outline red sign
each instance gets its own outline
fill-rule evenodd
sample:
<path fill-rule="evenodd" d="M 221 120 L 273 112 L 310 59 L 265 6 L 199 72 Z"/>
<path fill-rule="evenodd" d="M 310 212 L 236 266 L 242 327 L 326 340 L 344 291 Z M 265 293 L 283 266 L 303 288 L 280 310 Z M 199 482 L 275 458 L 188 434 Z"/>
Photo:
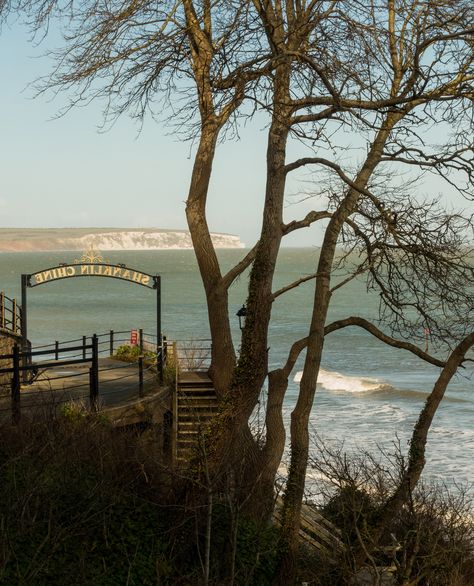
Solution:
<path fill-rule="evenodd" d="M 130 344 L 133 345 L 137 345 L 138 343 L 138 331 L 136 330 L 131 330 L 130 340 Z"/>

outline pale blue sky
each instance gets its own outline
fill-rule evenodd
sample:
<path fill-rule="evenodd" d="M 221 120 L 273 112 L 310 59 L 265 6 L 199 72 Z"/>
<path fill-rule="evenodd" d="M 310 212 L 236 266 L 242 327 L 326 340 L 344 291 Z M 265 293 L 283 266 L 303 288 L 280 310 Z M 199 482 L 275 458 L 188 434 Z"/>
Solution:
<path fill-rule="evenodd" d="M 141 133 L 133 122 L 124 117 L 108 132 L 100 134 L 97 130 L 101 122 L 101 105 L 97 103 L 72 111 L 62 118 L 53 119 L 62 104 L 62 98 L 50 101 L 44 96 L 33 99 L 33 90 L 27 87 L 30 82 L 48 69 L 48 60 L 37 58 L 45 51 L 28 43 L 25 31 L 14 25 L 4 28 L 0 36 L 0 137 L 1 176 L 0 199 L 1 227 L 133 227 L 186 228 L 185 202 L 191 169 L 190 144 L 181 142 L 168 133 L 170 131 L 148 118 Z M 263 121 L 242 130 L 241 140 L 220 145 L 216 160 L 209 202 L 209 223 L 212 231 L 238 234 L 247 246 L 252 245 L 258 237 L 264 186 L 266 132 Z M 285 244 L 293 246 L 312 246 L 321 242 L 320 228 L 310 228 L 289 236 Z M 288 204 L 286 220 L 303 217 L 315 204 L 310 200 L 299 204 Z M 309 189 L 306 182 L 298 183 L 295 177 L 289 185 L 289 195 Z"/>

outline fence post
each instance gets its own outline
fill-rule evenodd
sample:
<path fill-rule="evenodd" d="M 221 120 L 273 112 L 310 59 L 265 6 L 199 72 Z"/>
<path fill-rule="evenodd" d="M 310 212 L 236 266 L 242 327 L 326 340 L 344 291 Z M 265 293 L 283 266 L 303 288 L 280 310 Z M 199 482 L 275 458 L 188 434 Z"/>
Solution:
<path fill-rule="evenodd" d="M 166 367 L 167 361 L 168 348 L 167 347 L 167 338 L 164 334 L 162 337 L 163 355 L 163 367 Z"/>
<path fill-rule="evenodd" d="M 175 376 L 174 387 L 172 397 L 172 433 L 171 456 L 171 463 L 173 467 L 177 464 L 177 454 L 178 432 L 178 423 L 177 419 L 178 407 L 178 381 L 179 373 L 177 344 L 174 340 L 173 345 L 173 356 L 175 367 Z"/>
<path fill-rule="evenodd" d="M 138 371 L 139 377 L 139 396 L 142 397 L 143 395 L 143 357 L 144 356 L 140 355 L 138 361 L 139 373 Z"/>
<path fill-rule="evenodd" d="M 139 397 L 143 396 L 143 352 L 144 348 L 143 337 L 143 330 L 144 329 L 140 328 L 138 334 L 139 332 L 139 343 L 140 355 L 138 361 L 139 386 Z"/>
<path fill-rule="evenodd" d="M 99 385 L 99 380 L 98 357 L 98 339 L 96 333 L 92 337 L 92 362 L 90 370 L 90 407 L 91 411 L 98 412 Z"/>
<path fill-rule="evenodd" d="M 5 326 L 5 295 L 3 291 L 1 291 L 0 296 L 0 300 L 1 322 L 1 326 L 4 330 Z"/>
<path fill-rule="evenodd" d="M 59 343 L 56 339 L 55 344 L 55 360 L 58 361 L 59 359 Z"/>
<path fill-rule="evenodd" d="M 160 385 L 163 385 L 163 354 L 162 356 L 163 350 L 163 346 L 161 345 L 162 346 L 157 346 L 157 370 L 158 378 Z"/>
<path fill-rule="evenodd" d="M 17 304 L 16 299 L 13 299 L 12 318 L 12 329 L 15 334 L 17 333 Z"/>
<path fill-rule="evenodd" d="M 114 354 L 114 330 L 110 330 L 109 333 L 109 352 L 111 358 Z"/>
<path fill-rule="evenodd" d="M 20 358 L 19 347 L 16 343 L 13 348 L 13 372 L 11 394 L 12 418 L 13 424 L 19 424 L 21 416 L 20 399 L 20 387 L 21 383 L 20 378 Z"/>
<path fill-rule="evenodd" d="M 86 348 L 87 340 L 86 336 L 83 336 L 82 339 L 82 347 L 83 345 L 82 354 L 82 358 L 85 359 L 86 359 Z"/>

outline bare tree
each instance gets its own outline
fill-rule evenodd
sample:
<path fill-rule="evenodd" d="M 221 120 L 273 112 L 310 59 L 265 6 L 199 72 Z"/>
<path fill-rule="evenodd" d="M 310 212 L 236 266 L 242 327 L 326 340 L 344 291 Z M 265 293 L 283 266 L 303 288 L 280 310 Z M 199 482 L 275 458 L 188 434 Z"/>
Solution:
<path fill-rule="evenodd" d="M 356 582 L 380 584 L 388 581 L 405 585 L 423 583 L 452 586 L 471 583 L 474 567 L 474 524 L 472 518 L 472 497 L 467 486 L 457 485 L 455 492 L 443 483 L 420 482 L 410 491 L 403 508 L 396 511 L 387 522 L 386 531 L 382 540 L 374 534 L 380 514 L 406 474 L 407 461 L 399 440 L 386 450 L 373 452 L 362 449 L 346 451 L 344 443 L 330 444 L 313 435 L 312 442 L 316 444 L 308 466 L 319 474 L 312 488 L 325 516 L 341 529 L 344 544 L 332 566 L 324 563 L 314 564 L 315 584 L 336 584 Z M 364 551 L 370 561 L 363 569 L 358 566 L 357 559 L 359 551 Z"/>
<path fill-rule="evenodd" d="M 268 517 L 273 501 L 273 482 L 286 442 L 282 407 L 291 371 L 302 352 L 306 353 L 298 400 L 291 418 L 291 460 L 283 513 L 284 544 L 287 555 L 282 566 L 282 582 L 292 574 L 309 447 L 308 430 L 325 336 L 346 326 L 364 327 L 384 343 L 413 352 L 421 358 L 444 369 L 447 357 L 435 357 L 405 339 L 417 339 L 421 325 L 448 348 L 456 346 L 471 330 L 473 270 L 466 244 L 472 236 L 471 219 L 445 211 L 434 203 L 421 201 L 417 194 L 422 176 L 432 172 L 465 197 L 472 197 L 473 18 L 469 2 L 461 0 L 359 2 L 343 0 L 245 0 L 137 2 L 22 0 L 16 8 L 30 15 L 32 26 L 41 32 L 55 14 L 61 17 L 65 33 L 64 44 L 55 54 L 57 66 L 42 88 L 68 92 L 71 107 L 94 98 L 106 99 L 108 119 L 129 112 L 141 121 L 147 112 L 170 111 L 183 135 L 197 140 L 186 210 L 187 218 L 206 294 L 213 347 L 211 374 L 222 409 L 215 431 L 210 477 L 223 478 L 222 468 L 236 472 L 245 461 L 243 486 L 259 486 L 260 499 L 247 500 L 252 514 Z M 260 240 L 235 267 L 223 274 L 211 240 L 206 218 L 207 196 L 218 139 L 238 129 L 240 117 L 249 117 L 260 108 L 268 114 L 267 175 Z M 312 317 L 307 336 L 291 345 L 286 363 L 269 373 L 267 348 L 273 301 L 308 279 L 304 277 L 275 292 L 272 287 L 278 253 L 285 235 L 324 220 L 328 222 L 314 273 L 315 290 Z M 369 323 L 354 315 L 331 325 L 327 320 L 332 294 L 350 280 L 366 276 L 368 287 L 380 293 L 380 323 Z M 299 220 L 285 223 L 283 211 L 288 174 L 304 168 L 313 168 L 320 206 Z M 228 301 L 229 286 L 250 266 L 246 319 L 238 360 L 231 336 Z M 265 442 L 255 440 L 248 424 L 267 379 L 268 387 Z M 348 131 L 365 154 L 358 164 L 347 158 L 347 145 L 340 134 Z M 287 145 L 294 138 L 308 149 L 308 156 L 288 162 Z M 445 128 L 444 140 L 434 145 L 429 132 L 435 123 Z M 337 260 L 337 246 L 343 246 L 347 254 Z M 403 169 L 409 171 L 409 180 L 398 180 Z M 342 280 L 334 281 L 335 271 L 344 273 Z M 361 257 L 355 267 L 351 253 Z"/>
<path fill-rule="evenodd" d="M 472 20 L 465 4 L 457 2 L 443 2 L 420 6 L 406 3 L 388 2 L 383 9 L 374 4 L 370 9 L 371 35 L 369 20 L 353 29 L 368 50 L 365 79 L 375 81 L 367 85 L 371 99 L 358 101 L 362 113 L 357 112 L 360 131 L 367 129 L 367 157 L 358 170 L 349 174 L 337 163 L 318 157 L 295 162 L 290 168 L 309 163 L 320 164 L 334 171 L 346 187 L 336 191 L 333 214 L 326 230 L 317 269 L 313 316 L 306 344 L 306 355 L 299 396 L 291 421 L 292 453 L 287 495 L 288 524 L 296 536 L 299 504 L 303 495 L 308 445 L 308 426 L 327 325 L 327 312 L 332 294 L 331 281 L 337 244 L 349 229 L 355 250 L 364 250 L 362 265 L 357 270 L 367 272 L 369 285 L 380 292 L 382 316 L 393 333 L 407 336 L 422 323 L 429 323 L 444 342 L 466 334 L 472 326 L 466 316 L 472 315 L 472 289 L 473 269 L 462 246 L 462 234 L 472 230 L 469 221 L 440 211 L 432 206 L 413 202 L 407 195 L 391 199 L 387 184 L 377 185 L 381 167 L 389 163 L 406 163 L 399 146 L 402 142 L 410 153 L 410 163 L 422 169 L 429 157 L 438 160 L 441 174 L 449 173 L 449 162 L 455 161 L 467 179 L 466 186 L 459 189 L 468 196 L 472 196 L 472 144 L 460 125 L 472 126 Z M 433 120 L 451 123 L 456 138 L 428 153 L 422 136 Z M 357 319 L 348 318 L 345 325 L 360 325 Z"/>

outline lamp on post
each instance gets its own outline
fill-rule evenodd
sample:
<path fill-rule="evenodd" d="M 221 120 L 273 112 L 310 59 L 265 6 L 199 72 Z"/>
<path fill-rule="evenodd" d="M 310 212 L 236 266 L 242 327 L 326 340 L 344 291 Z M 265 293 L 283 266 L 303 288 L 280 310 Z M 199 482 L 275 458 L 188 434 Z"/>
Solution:
<path fill-rule="evenodd" d="M 238 316 L 239 322 L 239 327 L 242 331 L 243 330 L 245 326 L 246 317 L 247 313 L 247 309 L 245 305 L 245 304 L 237 311 L 236 315 Z"/>

